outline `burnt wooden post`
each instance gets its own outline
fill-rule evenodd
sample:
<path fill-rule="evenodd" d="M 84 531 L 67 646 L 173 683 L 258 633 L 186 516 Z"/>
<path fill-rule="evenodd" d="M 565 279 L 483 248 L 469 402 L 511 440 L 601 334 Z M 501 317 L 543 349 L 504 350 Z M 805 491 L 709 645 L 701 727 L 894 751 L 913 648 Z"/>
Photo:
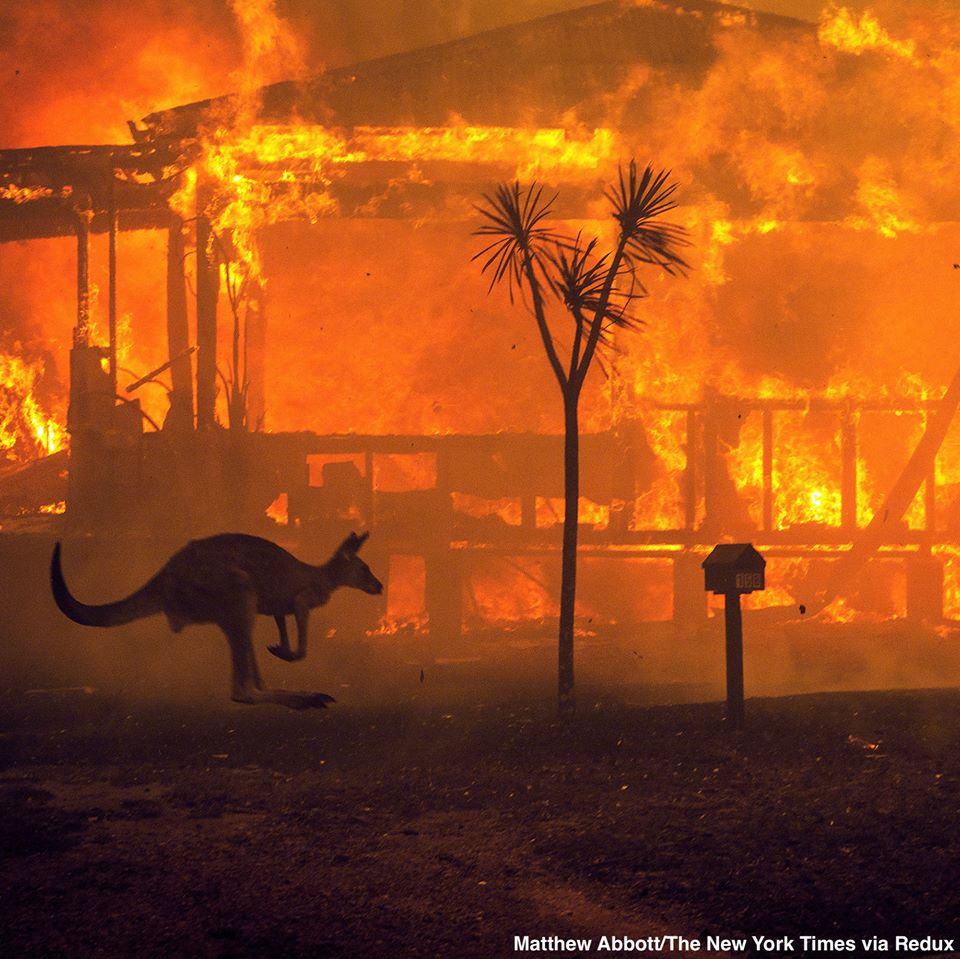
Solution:
<path fill-rule="evenodd" d="M 213 240 L 210 222 L 206 215 L 206 205 L 209 195 L 208 189 L 198 189 L 197 205 L 196 240 L 197 270 L 196 292 L 197 308 L 197 399 L 197 430 L 211 429 L 216 425 L 217 329 L 217 303 L 219 292 L 219 267 L 216 253 L 213 249 Z"/>
<path fill-rule="evenodd" d="M 265 297 L 263 287 L 257 283 L 248 295 L 247 310 L 245 317 L 244 370 L 247 386 L 246 404 L 247 430 L 255 432 L 264 430 L 266 411 L 265 374 L 266 362 L 266 333 L 267 321 Z"/>
<path fill-rule="evenodd" d="M 117 237 L 119 223 L 115 195 L 115 178 L 111 170 L 109 177 L 109 203 L 108 216 L 109 222 L 108 245 L 108 364 L 111 390 L 116 397 L 117 391 Z"/>
<path fill-rule="evenodd" d="M 86 345 L 89 341 L 89 324 L 90 320 L 89 297 L 89 240 L 90 226 L 93 216 L 89 210 L 80 210 L 78 214 L 76 225 L 77 253 L 77 320 L 74 332 L 74 345 Z"/>
<path fill-rule="evenodd" d="M 726 718 L 731 728 L 741 728 L 744 720 L 744 697 L 741 595 L 765 588 L 765 560 L 751 544 L 718 544 L 703 563 L 706 591 L 725 596 L 726 672 L 727 697 Z"/>
<path fill-rule="evenodd" d="M 841 442 L 842 475 L 841 488 L 841 524 L 844 529 L 853 532 L 857 530 L 857 490 L 858 466 L 857 419 L 851 405 L 847 403 L 842 413 Z"/>
<path fill-rule="evenodd" d="M 689 407 L 686 413 L 686 464 L 684 472 L 683 488 L 684 508 L 684 528 L 691 531 L 696 527 L 697 505 L 696 445 L 697 441 L 697 418 L 695 408 Z"/>
<path fill-rule="evenodd" d="M 929 461 L 927 474 L 924 487 L 925 493 L 924 499 L 925 511 L 925 530 L 929 533 L 935 532 L 937 523 L 936 512 L 936 494 L 937 490 L 936 475 L 936 454 Z M 924 429 L 928 429 L 932 416 L 932 412 L 928 409 L 924 415 Z"/>
<path fill-rule="evenodd" d="M 768 406 L 762 410 L 762 474 L 763 478 L 762 503 L 763 529 L 768 532 L 775 528 L 774 513 L 773 478 L 773 410 Z"/>
<path fill-rule="evenodd" d="M 167 290 L 167 337 L 172 387 L 170 394 L 170 410 L 166 427 L 185 432 L 192 430 L 194 422 L 192 371 L 190 357 L 190 344 L 185 273 L 185 248 L 182 222 L 175 216 L 168 225 L 166 286 Z"/>

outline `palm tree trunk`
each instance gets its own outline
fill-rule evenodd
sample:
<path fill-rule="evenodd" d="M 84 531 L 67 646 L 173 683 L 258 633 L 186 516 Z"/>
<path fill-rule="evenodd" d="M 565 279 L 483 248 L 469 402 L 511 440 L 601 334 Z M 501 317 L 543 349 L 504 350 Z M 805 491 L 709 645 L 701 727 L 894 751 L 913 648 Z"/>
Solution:
<path fill-rule="evenodd" d="M 571 715 L 575 707 L 574 674 L 574 619 L 576 596 L 579 486 L 579 458 L 578 391 L 571 383 L 564 391 L 564 492 L 565 502 L 563 531 L 558 660 L 558 684 L 559 710 L 562 715 Z"/>

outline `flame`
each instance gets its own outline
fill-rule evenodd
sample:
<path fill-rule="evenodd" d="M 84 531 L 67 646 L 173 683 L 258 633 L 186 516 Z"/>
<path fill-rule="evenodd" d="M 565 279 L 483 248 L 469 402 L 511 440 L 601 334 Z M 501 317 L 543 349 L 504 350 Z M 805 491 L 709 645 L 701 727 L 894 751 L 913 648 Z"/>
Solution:
<path fill-rule="evenodd" d="M 619 146 L 617 136 L 608 129 L 597 129 L 588 137 L 577 137 L 560 128 L 534 129 L 471 126 L 378 128 L 361 126 L 348 131 L 307 124 L 275 125 L 254 123 L 248 127 L 219 126 L 206 138 L 200 159 L 188 172 L 169 204 L 185 220 L 194 214 L 198 186 L 204 185 L 213 192 L 205 208 L 214 232 L 229 244 L 240 264 L 252 279 L 263 275 L 256 234 L 271 224 L 300 219 L 310 222 L 341 212 L 338 202 L 328 190 L 351 166 L 375 162 L 409 165 L 406 177 L 410 182 L 423 181 L 419 163 L 454 162 L 467 165 L 488 164 L 504 167 L 517 179 L 546 178 L 562 174 L 565 179 L 581 174 L 592 174 L 615 160 Z"/>
<path fill-rule="evenodd" d="M 889 164 L 879 158 L 869 157 L 862 164 L 858 173 L 859 181 L 855 196 L 857 203 L 867 214 L 852 215 L 845 220 L 854 230 L 873 229 L 886 238 L 893 238 L 904 232 L 917 233 L 922 229 L 909 212 L 907 206 L 890 172 Z"/>
<path fill-rule="evenodd" d="M 266 516 L 278 524 L 285 526 L 289 524 L 289 518 L 288 493 L 281 493 L 277 497 L 266 509 Z"/>
<path fill-rule="evenodd" d="M 845 6 L 829 11 L 825 11 L 821 16 L 818 28 L 818 38 L 822 44 L 834 47 L 840 51 L 858 56 L 870 51 L 876 51 L 913 62 L 916 57 L 916 43 L 912 40 L 894 40 L 870 10 L 864 11 L 858 20 Z"/>
<path fill-rule="evenodd" d="M 596 503 L 585 497 L 580 497 L 578 505 L 578 524 L 596 529 L 605 529 L 609 525 L 610 511 L 610 505 Z M 536 524 L 538 528 L 549 528 L 562 524 L 564 511 L 564 502 L 563 498 L 543 497 L 536 497 Z"/>
<path fill-rule="evenodd" d="M 271 82 L 287 79 L 301 75 L 304 65 L 304 51 L 302 42 L 288 22 L 276 13 L 276 0 L 229 0 L 230 7 L 237 21 L 243 44 L 243 68 L 234 74 L 236 85 L 244 96 L 256 96 L 261 88 Z"/>
<path fill-rule="evenodd" d="M 32 188 L 10 183 L 0 187 L 0 199 L 11 200 L 18 205 L 24 203 L 31 202 L 53 196 L 54 192 L 51 188 L 39 187 Z"/>
<path fill-rule="evenodd" d="M 30 362 L 17 355 L 0 354 L 0 449 L 6 458 L 20 462 L 56 452 L 65 446 L 65 432 L 57 417 L 47 411 L 36 395 L 36 387 L 43 370 L 41 362 Z"/>
<path fill-rule="evenodd" d="M 303 51 L 271 0 L 231 0 L 243 45 L 243 69 L 234 73 L 237 94 L 203 132 L 196 164 L 185 171 L 173 206 L 186 220 L 195 217 L 199 194 L 219 241 L 247 276 L 271 283 L 270 342 L 272 374 L 270 413 L 274 428 L 394 433 L 559 429 L 534 336 L 468 274 L 466 242 L 440 223 L 428 240 L 422 222 L 386 225 L 379 218 L 371 241 L 352 214 L 383 216 L 389 203 L 436 183 L 460 180 L 468 187 L 444 191 L 443 214 L 461 216 L 492 179 L 542 179 L 599 193 L 622 157 L 654 158 L 675 168 L 687 206 L 676 214 L 695 236 L 696 268 L 684 284 L 665 284 L 654 269 L 641 274 L 652 295 L 637 311 L 648 324 L 642 336 L 617 336 L 610 382 L 588 385 L 583 421 L 598 429 L 638 423 L 650 455 L 629 522 L 632 531 L 701 528 L 707 512 L 701 475 L 686 509 L 687 469 L 703 452 L 702 422 L 688 435 L 688 413 L 667 404 L 702 404 L 707 388 L 727 399 L 839 401 L 935 399 L 944 383 L 944 339 L 933 332 L 953 314 L 951 281 L 919 265 L 960 239 L 948 223 L 957 200 L 952 178 L 960 152 L 960 88 L 955 24 L 945 15 L 929 19 L 916 39 L 866 13 L 835 7 L 820 18 L 819 29 L 766 34 L 754 28 L 759 15 L 726 9 L 713 15 L 656 0 L 636 4 L 697 20 L 712 44 L 709 61 L 686 76 L 682 67 L 637 64 L 617 87 L 541 127 L 479 126 L 452 116 L 446 126 L 333 127 L 259 122 L 259 87 L 299 73 Z M 841 527 L 842 413 L 811 408 L 773 412 L 773 529 L 818 534 Z M 718 455 L 747 531 L 763 526 L 763 418 L 752 408 Z M 62 430 L 35 397 L 35 380 L 7 389 L 18 401 L 4 405 L 2 449 L 19 459 L 62 446 Z M 863 448 L 856 464 L 857 526 L 868 522 L 922 428 L 922 416 L 876 427 L 899 442 L 897 454 Z M 555 615 L 526 571 L 503 575 L 476 603 L 489 620 Z M 259 244 L 281 220 L 315 225 L 297 266 L 269 272 Z M 455 491 L 452 508 L 468 518 L 522 525 L 520 497 L 488 500 Z M 170 65 L 155 97 L 167 101 L 186 89 L 199 91 L 197 69 L 172 52 L 152 49 L 149 60 Z M 376 488 L 426 490 L 436 484 L 435 470 L 376 461 Z M 960 484 L 960 446 L 947 444 L 936 462 L 940 499 L 951 502 Z M 800 574 L 782 565 L 767 591 L 749 603 L 787 605 Z M 381 183 L 382 194 L 353 202 L 343 185 L 354 175 Z M 581 523 L 608 528 L 612 504 L 580 502 Z M 613 225 L 599 199 L 585 214 L 584 229 L 607 237 Z M 0 198 L 20 204 L 51 196 L 47 189 L 5 184 Z M 960 611 L 958 557 L 946 552 L 948 609 Z M 391 608 L 379 628 L 388 631 L 422 623 L 411 608 Z M 49 317 L 49 330 L 72 306 L 43 296 L 30 314 Z M 537 527 L 555 526 L 563 512 L 559 500 L 537 500 Z M 904 517 L 914 530 L 926 522 L 921 494 Z M 141 328 L 135 365 L 147 370 L 166 357 L 148 358 Z M 283 496 L 266 510 L 279 523 L 288 520 Z M 864 439 L 882 414 L 864 413 L 858 425 Z M 842 603 L 827 613 L 838 622 L 857 614 Z M 156 253 L 123 260 L 156 270 Z M 411 306 L 430 323 L 431 336 L 410 320 Z M 901 362 L 923 371 L 903 380 Z M 70 276 L 69 262 L 48 275 Z M 129 322 L 147 324 L 135 310 Z"/>
<path fill-rule="evenodd" d="M 490 517 L 496 517 L 509 526 L 520 526 L 522 522 L 522 505 L 520 497 L 505 497 L 494 499 L 488 499 L 474 495 L 455 491 L 452 495 L 451 501 L 453 510 L 475 519 L 484 519 Z"/>
<path fill-rule="evenodd" d="M 394 636 L 402 632 L 420 633 L 429 625 L 425 599 L 426 583 L 426 565 L 423 556 L 395 554 L 390 556 L 386 611 L 375 628 L 367 631 L 367 636 Z"/>

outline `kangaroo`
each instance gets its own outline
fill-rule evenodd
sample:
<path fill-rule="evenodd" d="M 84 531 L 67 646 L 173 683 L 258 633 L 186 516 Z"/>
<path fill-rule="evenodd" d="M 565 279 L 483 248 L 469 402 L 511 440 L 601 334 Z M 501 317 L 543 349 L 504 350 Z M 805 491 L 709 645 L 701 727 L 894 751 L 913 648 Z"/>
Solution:
<path fill-rule="evenodd" d="M 54 545 L 50 573 L 52 593 L 60 610 L 77 624 L 104 627 L 123 624 L 163 612 L 175 633 L 192 623 L 215 623 L 225 632 L 232 655 L 232 700 L 242 703 L 274 702 L 294 709 L 323 708 L 335 699 L 324 693 L 292 692 L 264 687 L 251 643 L 256 614 L 273 615 L 279 631 L 279 644 L 267 647 L 272 654 L 290 663 L 306 657 L 309 610 L 326 604 L 335 590 L 344 585 L 375 596 L 383 593 L 383 586 L 357 554 L 369 534 L 350 533 L 326 564 L 315 566 L 303 563 L 281 547 L 265 539 L 245 534 L 228 533 L 192 541 L 177 553 L 146 584 L 124 599 L 102 605 L 86 605 L 72 597 L 61 569 L 61 543 Z M 290 647 L 285 618 L 292 613 L 295 619 L 298 637 L 296 650 Z"/>

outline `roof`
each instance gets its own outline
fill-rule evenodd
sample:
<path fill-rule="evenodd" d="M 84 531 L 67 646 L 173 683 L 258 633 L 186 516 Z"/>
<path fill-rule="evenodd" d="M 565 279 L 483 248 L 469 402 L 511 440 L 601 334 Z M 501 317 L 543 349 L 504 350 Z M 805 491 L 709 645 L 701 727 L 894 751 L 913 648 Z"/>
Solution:
<path fill-rule="evenodd" d="M 641 63 L 691 78 L 705 73 L 717 55 L 712 36 L 714 29 L 747 22 L 763 31 L 811 33 L 811 24 L 703 0 L 626 4 L 614 0 L 490 31 L 459 40 L 331 71 L 304 83 L 283 82 L 262 88 L 259 120 L 266 123 L 298 121 L 348 129 L 360 127 L 443 126 L 456 122 L 470 125 L 512 127 L 560 126 L 572 110 L 583 127 L 606 123 L 610 93 L 622 86 L 633 68 Z M 114 209 L 121 229 L 162 228 L 171 221 L 166 202 L 177 184 L 177 171 L 188 165 L 205 127 L 229 112 L 233 96 L 200 101 L 150 114 L 131 128 L 137 142 L 123 145 L 71 146 L 0 150 L 0 241 L 67 235 L 75 231 L 78 211 L 91 211 L 93 232 L 107 230 Z M 330 190 L 344 210 L 364 213 L 398 171 L 388 163 L 369 163 Z M 426 170 L 419 204 L 442 210 L 447 192 L 476 193 L 476 171 L 467 176 L 461 163 Z M 643 129 L 650 91 L 633 91 L 621 119 L 624 129 Z M 376 216 L 419 215 L 407 205 L 393 211 L 378 203 L 371 205 Z M 512 170 L 483 177 L 487 182 L 514 175 Z"/>
<path fill-rule="evenodd" d="M 704 0 L 634 4 L 612 0 L 500 28 L 458 40 L 330 71 L 305 83 L 281 82 L 262 89 L 262 120 L 283 121 L 295 114 L 304 121 L 338 126 L 445 125 L 455 116 L 469 124 L 503 126 L 552 126 L 572 110 L 584 127 L 606 122 L 610 95 L 624 83 L 631 69 L 641 64 L 690 77 L 704 74 L 716 59 L 715 29 L 748 24 L 765 33 L 815 35 L 815 27 L 807 22 Z M 208 118 L 221 115 L 232 99 L 228 96 L 192 103 L 148 115 L 141 121 L 148 136 L 192 136 Z M 642 110 L 624 116 L 624 123 L 641 128 Z"/>
<path fill-rule="evenodd" d="M 765 567 L 766 561 L 753 545 L 748 543 L 735 543 L 731 544 L 718 544 L 701 564 L 704 569 L 714 566 L 735 566 L 747 564 L 759 564 Z"/>

